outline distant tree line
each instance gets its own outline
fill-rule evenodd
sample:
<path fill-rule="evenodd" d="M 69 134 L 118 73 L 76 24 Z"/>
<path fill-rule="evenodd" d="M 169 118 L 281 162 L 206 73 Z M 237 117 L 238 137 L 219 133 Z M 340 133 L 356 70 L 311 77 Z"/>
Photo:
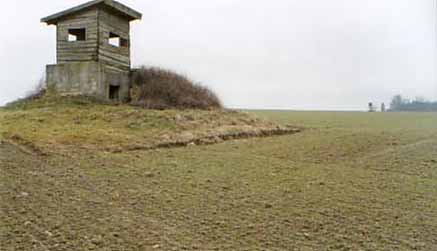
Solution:
<path fill-rule="evenodd" d="M 437 112 L 437 102 L 431 101 L 426 100 L 426 99 L 421 97 L 417 97 L 413 100 L 411 100 L 407 98 L 405 98 L 400 95 L 397 95 L 392 98 L 390 105 L 390 111 L 408 111 L 415 112 L 413 111 L 422 112 Z"/>

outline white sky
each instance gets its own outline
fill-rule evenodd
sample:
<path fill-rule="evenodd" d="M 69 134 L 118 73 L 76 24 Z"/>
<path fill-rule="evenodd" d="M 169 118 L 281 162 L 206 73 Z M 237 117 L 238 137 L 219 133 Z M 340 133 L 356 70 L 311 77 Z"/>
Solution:
<path fill-rule="evenodd" d="M 368 102 L 380 103 L 389 101 L 392 96 L 399 93 L 410 97 L 421 96 L 431 99 L 437 99 L 435 33 L 435 0 L 271 0 L 183 0 L 120 0 L 125 4 L 143 13 L 143 21 L 132 22 L 132 57 L 134 66 L 145 64 L 166 67 L 187 75 L 215 90 L 227 107 L 336 110 L 366 109 Z M 67 0 L 39 0 L 35 1 L 7 1 L 2 4 L 3 13 L 0 18 L 0 105 L 24 95 L 36 84 L 43 73 L 46 65 L 55 63 L 55 27 L 39 23 L 40 18 L 87 1 Z"/>

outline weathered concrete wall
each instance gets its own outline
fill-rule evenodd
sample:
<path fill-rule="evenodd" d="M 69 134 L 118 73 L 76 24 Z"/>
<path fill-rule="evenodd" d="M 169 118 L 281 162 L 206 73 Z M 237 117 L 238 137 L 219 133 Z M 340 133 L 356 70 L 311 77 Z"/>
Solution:
<path fill-rule="evenodd" d="M 70 94 L 74 95 L 76 94 L 93 95 L 105 97 L 104 87 L 101 84 L 101 72 L 102 72 L 100 64 L 96 62 L 73 62 L 71 63 L 67 63 L 47 66 L 47 82 L 48 86 L 53 86 L 59 92 L 63 94 Z"/>
<path fill-rule="evenodd" d="M 120 101 L 127 101 L 130 97 L 130 72 L 128 71 L 120 71 L 119 69 L 104 65 L 103 67 L 104 69 L 103 80 L 106 84 L 107 85 L 120 86 L 119 97 L 120 95 Z"/>
<path fill-rule="evenodd" d="M 121 102 L 129 99 L 129 93 L 130 85 L 129 72 L 121 71 L 117 71 L 103 64 L 96 62 L 73 62 L 55 65 L 48 65 L 46 74 L 48 86 L 52 87 L 60 93 L 68 95 L 88 95 L 108 99 L 109 97 L 109 85 L 120 86 L 119 97 Z"/>

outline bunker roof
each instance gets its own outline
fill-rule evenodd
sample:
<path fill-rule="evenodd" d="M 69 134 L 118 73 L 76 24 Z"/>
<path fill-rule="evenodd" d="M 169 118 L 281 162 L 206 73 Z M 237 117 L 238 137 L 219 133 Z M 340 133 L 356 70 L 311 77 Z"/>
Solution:
<path fill-rule="evenodd" d="M 113 10 L 120 15 L 124 16 L 126 18 L 130 21 L 136 20 L 142 18 L 142 14 L 116 1 L 112 0 L 94 0 L 72 8 L 66 10 L 49 16 L 41 19 L 41 22 L 47 23 L 49 25 L 53 24 L 57 24 L 59 20 L 61 20 L 65 17 L 76 13 L 96 6 L 101 7 L 107 7 Z"/>

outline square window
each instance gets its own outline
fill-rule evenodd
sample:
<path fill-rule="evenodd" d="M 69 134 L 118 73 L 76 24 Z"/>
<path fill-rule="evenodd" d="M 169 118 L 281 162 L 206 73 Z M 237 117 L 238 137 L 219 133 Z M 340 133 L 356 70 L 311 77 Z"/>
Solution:
<path fill-rule="evenodd" d="M 86 39 L 86 30 L 85 28 L 82 28 L 78 29 L 69 29 L 68 32 L 68 41 L 70 42 L 81 41 L 85 41 Z"/>
<path fill-rule="evenodd" d="M 120 36 L 114 33 L 110 33 L 109 38 L 109 44 L 116 47 L 128 47 L 128 40 L 120 37 Z"/>

